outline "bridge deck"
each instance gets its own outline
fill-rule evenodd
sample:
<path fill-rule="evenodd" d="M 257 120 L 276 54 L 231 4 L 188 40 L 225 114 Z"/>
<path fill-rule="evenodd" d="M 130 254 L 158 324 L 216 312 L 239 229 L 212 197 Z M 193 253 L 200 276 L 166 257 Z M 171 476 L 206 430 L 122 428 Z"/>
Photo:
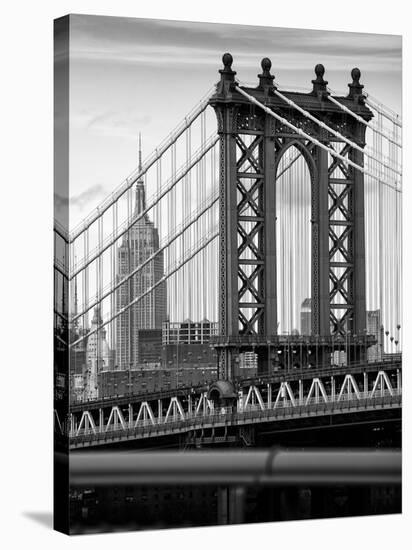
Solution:
<path fill-rule="evenodd" d="M 225 411 L 214 411 L 207 415 L 191 415 L 184 419 L 172 419 L 168 422 L 154 425 L 149 423 L 142 424 L 135 427 L 108 429 L 107 431 L 95 433 L 90 430 L 84 430 L 81 434 L 70 436 L 70 448 L 75 449 L 106 445 L 121 442 L 181 434 L 194 430 L 199 430 L 207 428 L 216 428 L 228 426 L 240 426 L 274 422 L 291 419 L 299 419 L 332 415 L 339 415 L 351 413 L 359 413 L 377 410 L 397 409 L 401 407 L 401 391 L 393 395 L 377 395 L 373 397 L 368 397 L 305 404 L 272 408 L 267 407 L 263 409 L 257 405 L 248 407 L 247 410 L 233 412 Z"/>

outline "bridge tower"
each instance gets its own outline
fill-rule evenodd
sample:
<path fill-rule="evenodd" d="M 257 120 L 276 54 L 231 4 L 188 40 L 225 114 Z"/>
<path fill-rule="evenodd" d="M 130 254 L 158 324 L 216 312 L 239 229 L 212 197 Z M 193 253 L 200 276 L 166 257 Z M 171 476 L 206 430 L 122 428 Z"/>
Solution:
<path fill-rule="evenodd" d="M 363 153 L 347 144 L 306 117 L 275 94 L 276 87 L 269 58 L 262 59 L 258 85 L 254 88 L 239 85 L 232 69 L 233 57 L 226 52 L 215 93 L 209 101 L 216 112 L 220 145 L 220 294 L 219 310 L 221 335 L 215 342 L 219 355 L 219 378 L 231 380 L 238 376 L 239 354 L 250 349 L 258 354 L 258 373 L 269 373 L 276 369 L 283 354 L 283 366 L 291 363 L 287 358 L 298 339 L 292 335 L 278 335 L 277 300 L 277 271 L 279 267 L 276 248 L 276 175 L 280 159 L 288 148 L 295 146 L 306 160 L 311 180 L 311 335 L 298 342 L 305 358 L 316 350 L 318 364 L 327 364 L 331 355 L 331 342 L 346 342 L 347 362 L 359 361 L 366 352 L 365 245 L 364 224 L 364 173 L 351 167 L 280 122 L 241 94 L 239 88 L 305 132 L 359 165 L 363 166 Z M 363 148 L 365 144 L 365 125 L 328 100 L 329 93 L 322 64 L 315 67 L 316 76 L 311 93 L 281 92 L 288 98 L 315 117 Z M 334 97 L 343 105 L 368 122 L 373 114 L 365 105 L 359 70 L 353 69 L 347 97 Z"/>

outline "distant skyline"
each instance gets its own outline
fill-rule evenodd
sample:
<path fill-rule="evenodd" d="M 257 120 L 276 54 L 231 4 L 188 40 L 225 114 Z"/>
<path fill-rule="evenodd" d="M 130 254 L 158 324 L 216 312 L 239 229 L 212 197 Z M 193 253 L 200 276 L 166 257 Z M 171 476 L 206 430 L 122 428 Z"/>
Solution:
<path fill-rule="evenodd" d="M 233 67 L 241 81 L 256 83 L 262 57 L 271 57 L 273 73 L 280 86 L 310 88 L 316 63 L 325 64 L 325 77 L 332 89 L 346 93 L 352 67 L 358 66 L 362 73 L 361 81 L 367 92 L 398 113 L 401 109 L 401 36 L 235 25 L 77 15 L 71 18 L 70 47 L 70 227 L 74 226 L 123 181 L 137 165 L 137 142 L 139 130 L 143 138 L 144 159 L 218 80 L 222 54 L 229 50 L 234 58 Z"/>

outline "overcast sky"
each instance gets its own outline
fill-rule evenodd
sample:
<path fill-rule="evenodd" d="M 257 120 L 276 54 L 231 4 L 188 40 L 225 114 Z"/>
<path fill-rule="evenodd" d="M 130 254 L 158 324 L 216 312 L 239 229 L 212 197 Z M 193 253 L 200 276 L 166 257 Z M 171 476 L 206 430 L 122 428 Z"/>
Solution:
<path fill-rule="evenodd" d="M 71 17 L 70 40 L 70 178 L 71 228 L 91 211 L 137 166 L 137 134 L 142 131 L 145 158 L 180 121 L 218 79 L 222 53 L 232 52 L 238 79 L 256 83 L 262 57 L 269 56 L 272 61 L 272 72 L 282 86 L 310 88 L 314 65 L 324 63 L 326 70 L 325 78 L 333 90 L 346 91 L 351 69 L 356 66 L 361 69 L 365 90 L 398 113 L 401 109 L 401 36 L 396 36 L 248 26 L 75 15 Z"/>

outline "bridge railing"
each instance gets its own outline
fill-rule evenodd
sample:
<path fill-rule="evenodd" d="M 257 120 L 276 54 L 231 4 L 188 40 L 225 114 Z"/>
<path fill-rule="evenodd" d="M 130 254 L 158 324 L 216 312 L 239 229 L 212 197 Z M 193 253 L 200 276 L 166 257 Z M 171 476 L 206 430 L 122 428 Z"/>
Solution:
<path fill-rule="evenodd" d="M 355 394 L 337 394 L 332 399 L 329 395 L 326 400 L 321 396 L 317 396 L 308 398 L 296 399 L 294 403 L 287 399 L 282 399 L 274 404 L 249 404 L 242 408 L 237 410 L 231 407 L 209 408 L 206 413 L 193 411 L 171 415 L 166 418 L 160 418 L 153 422 L 150 418 L 131 422 L 126 421 L 124 428 L 119 422 L 104 427 L 86 428 L 71 431 L 68 435 L 72 438 L 81 438 L 86 436 L 102 437 L 106 434 L 123 434 L 127 432 L 142 432 L 156 430 L 166 430 L 170 431 L 203 424 L 232 423 L 242 422 L 255 417 L 269 417 L 284 416 L 286 411 L 296 417 L 309 412 L 316 412 L 334 409 L 343 409 L 348 407 L 361 408 L 367 408 L 374 405 L 381 406 L 399 403 L 399 399 L 402 394 L 402 389 L 380 390 L 364 392 L 359 392 L 359 397 Z"/>

